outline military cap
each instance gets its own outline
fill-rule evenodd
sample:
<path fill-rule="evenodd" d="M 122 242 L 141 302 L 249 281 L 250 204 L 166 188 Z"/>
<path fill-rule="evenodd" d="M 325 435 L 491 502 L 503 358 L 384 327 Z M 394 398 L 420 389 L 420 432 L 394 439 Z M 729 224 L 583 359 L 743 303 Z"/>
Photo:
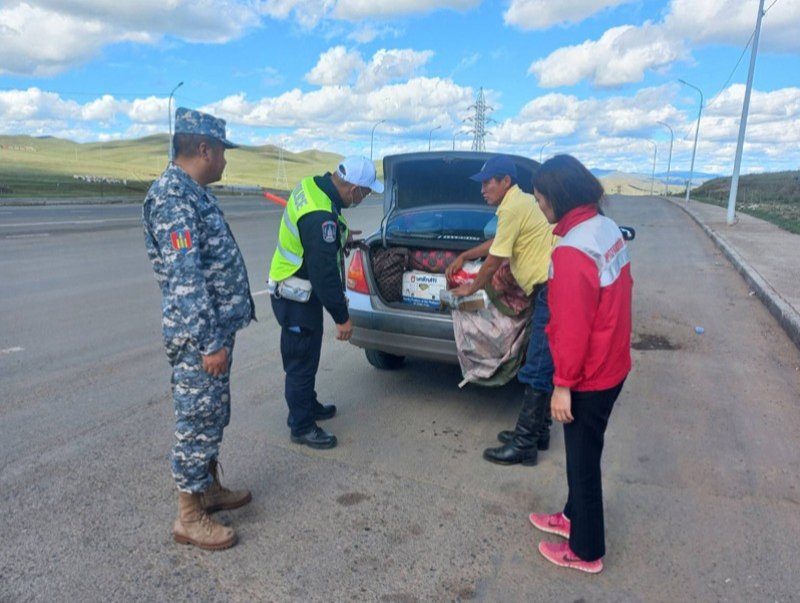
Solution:
<path fill-rule="evenodd" d="M 225 120 L 213 116 L 196 110 L 181 107 L 176 110 L 175 119 L 175 134 L 190 134 L 206 136 L 217 140 L 223 144 L 226 148 L 235 148 L 239 146 L 226 139 L 226 124 Z"/>

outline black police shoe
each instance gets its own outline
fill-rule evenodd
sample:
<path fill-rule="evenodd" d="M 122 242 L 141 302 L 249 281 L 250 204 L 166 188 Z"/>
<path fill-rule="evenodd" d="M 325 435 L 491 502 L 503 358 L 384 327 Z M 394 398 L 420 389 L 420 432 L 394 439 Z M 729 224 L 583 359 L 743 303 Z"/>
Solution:
<path fill-rule="evenodd" d="M 315 420 L 319 421 L 329 419 L 335 416 L 337 411 L 337 407 L 332 404 L 319 404 L 315 409 L 314 416 Z"/>
<path fill-rule="evenodd" d="M 314 411 L 314 420 L 317 421 L 327 420 L 335 416 L 338 408 L 332 404 L 317 404 Z M 291 414 L 287 416 L 287 427 L 292 427 Z"/>
<path fill-rule="evenodd" d="M 324 430 L 315 424 L 314 426 L 308 433 L 299 436 L 291 435 L 291 440 L 293 443 L 306 445 L 312 448 L 319 449 L 329 449 L 337 446 L 337 439 L 335 435 Z"/>

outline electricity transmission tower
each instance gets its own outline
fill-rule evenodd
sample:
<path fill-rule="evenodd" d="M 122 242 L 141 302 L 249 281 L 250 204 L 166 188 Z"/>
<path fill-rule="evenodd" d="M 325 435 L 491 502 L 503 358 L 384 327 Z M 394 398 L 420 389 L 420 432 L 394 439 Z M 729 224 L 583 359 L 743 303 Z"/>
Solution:
<path fill-rule="evenodd" d="M 487 106 L 484 95 L 483 89 L 481 86 L 475 103 L 467 109 L 474 110 L 474 115 L 463 120 L 471 123 L 472 127 L 467 133 L 473 135 L 472 151 L 485 151 L 486 124 L 490 123 L 494 123 L 495 119 L 487 118 L 487 112 L 493 111 L 493 107 Z"/>
<path fill-rule="evenodd" d="M 286 173 L 286 169 L 283 149 L 279 147 L 278 152 L 278 160 L 277 171 L 275 181 L 275 187 L 284 190 L 288 190 L 288 181 Z"/>

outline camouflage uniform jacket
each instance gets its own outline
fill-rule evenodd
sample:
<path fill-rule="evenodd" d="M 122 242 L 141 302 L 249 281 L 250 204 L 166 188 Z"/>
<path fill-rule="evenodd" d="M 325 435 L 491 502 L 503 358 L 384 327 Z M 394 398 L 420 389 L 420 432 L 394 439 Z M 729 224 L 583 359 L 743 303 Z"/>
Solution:
<path fill-rule="evenodd" d="M 180 167 L 171 164 L 149 190 L 143 206 L 143 219 L 146 249 L 162 293 L 162 325 L 165 344 L 168 350 L 176 350 L 191 341 L 202 354 L 210 354 L 220 349 L 227 338 L 255 318 L 255 310 L 243 257 L 214 195 L 195 181 Z"/>

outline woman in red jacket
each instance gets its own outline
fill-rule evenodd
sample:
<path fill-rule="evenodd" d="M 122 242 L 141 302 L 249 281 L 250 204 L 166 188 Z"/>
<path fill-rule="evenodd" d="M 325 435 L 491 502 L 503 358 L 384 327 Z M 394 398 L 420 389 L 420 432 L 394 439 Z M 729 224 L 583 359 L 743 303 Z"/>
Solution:
<path fill-rule="evenodd" d="M 592 573 L 600 573 L 605 549 L 601 475 L 601 458 L 606 427 L 614 404 L 631 369 L 630 347 L 632 281 L 627 248 L 616 223 L 601 214 L 599 207 L 604 191 L 599 181 L 576 158 L 560 154 L 544 163 L 534 177 L 534 194 L 548 222 L 557 224 L 553 233 L 562 237 L 552 252 L 548 285 L 550 321 L 546 330 L 555 368 L 551 408 L 553 418 L 564 423 L 568 492 L 568 498 L 563 512 L 550 515 L 534 513 L 530 515 L 530 522 L 540 530 L 568 538 L 568 542 L 541 542 L 538 549 L 544 557 L 557 565 Z"/>

